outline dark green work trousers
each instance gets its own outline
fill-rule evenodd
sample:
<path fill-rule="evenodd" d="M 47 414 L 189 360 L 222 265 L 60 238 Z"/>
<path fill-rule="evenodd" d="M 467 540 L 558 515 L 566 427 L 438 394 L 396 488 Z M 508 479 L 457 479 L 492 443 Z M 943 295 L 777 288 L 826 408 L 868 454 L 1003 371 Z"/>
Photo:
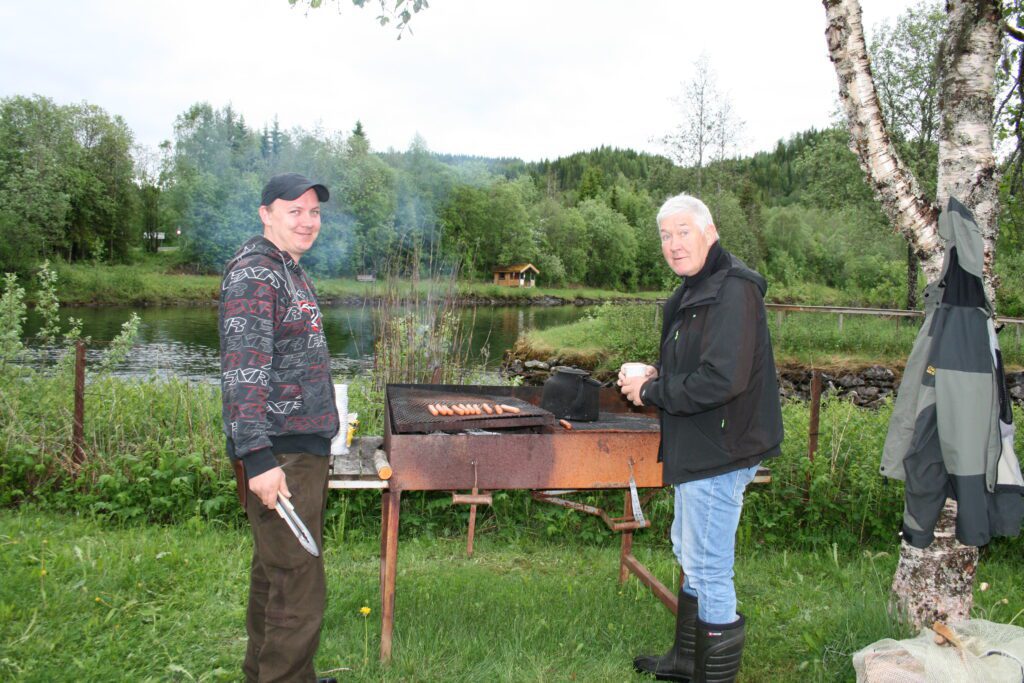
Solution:
<path fill-rule="evenodd" d="M 267 683 L 316 682 L 313 661 L 319 642 L 326 597 L 326 586 L 322 549 L 323 523 L 326 500 L 329 458 L 304 453 L 276 454 L 284 471 L 294 507 L 321 548 L 321 555 L 315 558 L 305 550 L 277 512 L 268 508 L 250 491 L 246 497 L 246 513 L 252 529 L 254 543 L 247 620 L 248 644 L 243 667 L 247 683 Z"/>

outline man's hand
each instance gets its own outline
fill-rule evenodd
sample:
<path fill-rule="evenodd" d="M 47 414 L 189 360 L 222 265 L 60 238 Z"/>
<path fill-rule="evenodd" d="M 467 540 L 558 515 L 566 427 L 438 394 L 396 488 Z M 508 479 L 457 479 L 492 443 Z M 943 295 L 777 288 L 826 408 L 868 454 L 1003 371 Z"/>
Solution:
<path fill-rule="evenodd" d="M 648 376 L 633 376 L 621 378 L 618 382 L 622 394 L 631 402 L 637 406 L 643 406 L 644 404 L 640 396 L 640 392 L 643 385 L 652 377 Z"/>
<path fill-rule="evenodd" d="M 620 368 L 617 384 L 621 387 L 621 393 L 636 406 L 644 406 L 640 396 L 640 391 L 643 385 L 649 380 L 658 376 L 658 370 L 654 366 L 637 363 L 625 363 Z M 643 369 L 641 374 L 635 374 L 638 366 Z M 631 371 L 627 374 L 627 370 Z"/>
<path fill-rule="evenodd" d="M 279 491 L 286 499 L 291 497 L 285 479 L 285 475 L 281 467 L 276 467 L 249 479 L 249 488 L 263 503 L 267 508 L 276 509 L 277 495 Z"/>

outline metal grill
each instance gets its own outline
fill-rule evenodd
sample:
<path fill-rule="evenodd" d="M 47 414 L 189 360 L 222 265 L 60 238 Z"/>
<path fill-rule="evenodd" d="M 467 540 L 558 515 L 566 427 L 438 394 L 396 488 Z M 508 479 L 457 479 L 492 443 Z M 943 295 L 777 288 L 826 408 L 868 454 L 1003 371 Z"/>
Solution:
<path fill-rule="evenodd" d="M 503 429 L 550 426 L 554 424 L 554 418 L 551 413 L 524 400 L 511 396 L 504 396 L 436 389 L 388 386 L 387 390 L 392 432 L 397 434 L 463 431 L 469 429 Z M 519 409 L 520 413 L 497 415 L 486 414 L 454 416 L 432 415 L 426 406 L 438 403 L 453 404 L 500 404 L 512 406 Z"/>
<path fill-rule="evenodd" d="M 573 431 L 636 432 L 659 432 L 659 422 L 656 416 L 641 414 L 619 413 L 600 411 L 598 421 L 570 421 Z"/>

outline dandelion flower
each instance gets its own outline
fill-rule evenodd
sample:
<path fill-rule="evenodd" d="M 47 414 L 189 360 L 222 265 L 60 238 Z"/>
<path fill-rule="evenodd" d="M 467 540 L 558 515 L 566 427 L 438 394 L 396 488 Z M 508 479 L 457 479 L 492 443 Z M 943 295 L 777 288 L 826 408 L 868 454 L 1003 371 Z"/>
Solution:
<path fill-rule="evenodd" d="M 984 592 L 988 590 L 990 586 L 990 584 L 986 582 L 982 582 L 980 585 L 980 591 Z"/>
<path fill-rule="evenodd" d="M 360 613 L 365 617 L 367 616 L 371 613 L 371 609 L 367 606 L 364 606 L 360 609 Z"/>

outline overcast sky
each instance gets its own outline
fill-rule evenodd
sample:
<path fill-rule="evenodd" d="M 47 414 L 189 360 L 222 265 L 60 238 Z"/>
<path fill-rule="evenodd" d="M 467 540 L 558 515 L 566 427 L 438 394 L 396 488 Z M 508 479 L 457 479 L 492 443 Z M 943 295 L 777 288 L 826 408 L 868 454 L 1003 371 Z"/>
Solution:
<path fill-rule="evenodd" d="M 282 126 L 349 131 L 359 118 L 376 150 L 405 149 L 418 131 L 432 151 L 534 160 L 557 157 L 605 145 L 662 153 L 658 139 L 679 123 L 678 98 L 698 56 L 706 52 L 721 89 L 729 94 L 737 114 L 746 122 L 744 154 L 771 148 L 777 140 L 808 128 L 828 125 L 835 111 L 836 77 L 826 51 L 824 8 L 817 0 L 641 0 L 430 0 L 430 8 L 414 17 L 412 31 L 399 41 L 393 28 L 377 26 L 374 0 L 361 10 L 342 0 L 308 13 L 281 0 L 25 0 L 0 3 L 0 96 L 41 94 L 63 103 L 88 101 L 124 118 L 140 143 L 152 146 L 173 137 L 174 118 L 195 102 L 208 101 L 217 108 L 230 103 L 253 127 L 262 127 L 277 115 Z M 905 10 L 910 0 L 862 0 L 866 29 Z"/>

